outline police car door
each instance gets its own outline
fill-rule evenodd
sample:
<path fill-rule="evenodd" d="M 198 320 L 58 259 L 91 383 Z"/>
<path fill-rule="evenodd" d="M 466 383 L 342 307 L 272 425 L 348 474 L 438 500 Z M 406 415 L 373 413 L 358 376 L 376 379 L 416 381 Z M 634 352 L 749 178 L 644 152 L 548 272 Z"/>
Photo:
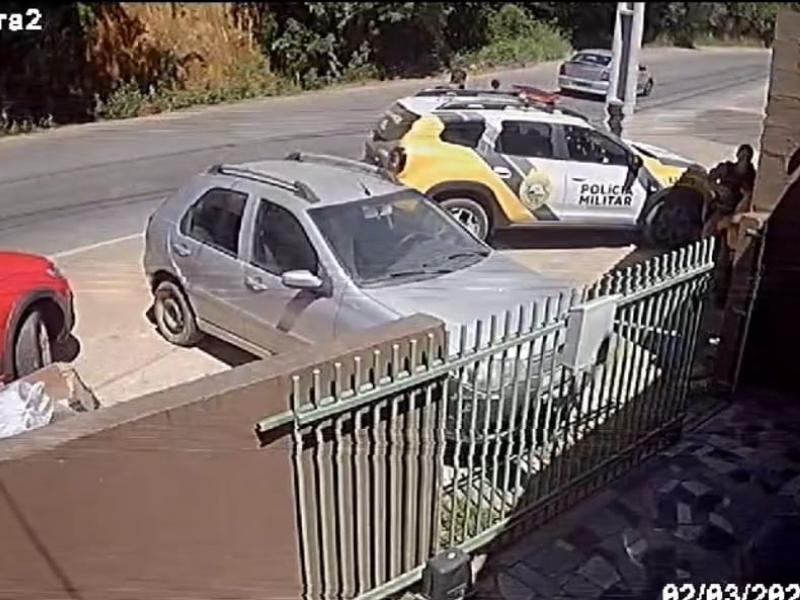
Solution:
<path fill-rule="evenodd" d="M 637 217 L 646 198 L 646 190 L 638 178 L 634 178 L 629 190 L 625 191 L 625 185 L 630 173 L 631 153 L 626 147 L 596 130 L 586 127 L 568 125 L 563 128 L 564 132 L 567 170 L 565 203 L 569 205 L 577 221 L 635 225 Z"/>
<path fill-rule="evenodd" d="M 495 137 L 493 148 L 487 151 L 486 158 L 497 175 L 503 180 L 513 193 L 538 221 L 558 221 L 564 218 L 561 208 L 565 190 L 565 174 L 563 162 L 555 158 L 555 129 L 551 123 L 526 120 L 503 120 L 499 131 L 494 130 Z"/>

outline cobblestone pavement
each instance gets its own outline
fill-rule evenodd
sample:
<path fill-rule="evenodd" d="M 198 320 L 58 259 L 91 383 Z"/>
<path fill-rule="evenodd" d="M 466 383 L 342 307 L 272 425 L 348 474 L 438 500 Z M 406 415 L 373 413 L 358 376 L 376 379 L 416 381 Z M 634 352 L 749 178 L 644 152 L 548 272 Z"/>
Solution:
<path fill-rule="evenodd" d="M 490 555 L 478 577 L 474 596 L 481 599 L 533 600 L 540 598 L 657 599 L 666 583 L 735 583 L 750 582 L 777 583 L 800 579 L 800 406 L 796 399 L 784 400 L 765 394 L 750 394 L 683 436 L 682 441 L 549 524 L 500 553 Z"/>

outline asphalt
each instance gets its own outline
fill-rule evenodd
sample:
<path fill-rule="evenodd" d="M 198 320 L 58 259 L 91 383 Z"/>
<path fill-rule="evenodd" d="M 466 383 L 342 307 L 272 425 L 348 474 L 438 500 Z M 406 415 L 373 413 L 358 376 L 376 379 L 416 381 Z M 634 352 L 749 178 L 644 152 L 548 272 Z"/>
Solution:
<path fill-rule="evenodd" d="M 176 348 L 159 337 L 145 315 L 152 299 L 141 272 L 142 232 L 147 218 L 164 196 L 193 174 L 217 162 L 238 162 L 280 157 L 295 149 L 359 157 L 369 128 L 392 100 L 438 82 L 417 80 L 394 82 L 200 109 L 140 119 L 65 127 L 37 135 L 0 140 L 0 247 L 49 254 L 67 274 L 76 292 L 77 323 L 74 342 L 64 349 L 62 359 L 71 361 L 105 405 L 207 375 L 253 358 L 225 345 L 209 342 L 196 349 Z M 731 154 L 733 146 L 744 141 L 758 144 L 770 54 L 756 50 L 705 50 L 647 49 L 644 56 L 657 81 L 653 96 L 643 99 L 636 114 L 625 126 L 631 138 L 668 148 L 707 165 Z M 637 261 L 648 254 L 630 241 L 597 233 L 575 237 L 559 232 L 517 232 L 499 244 L 510 256 L 532 270 L 578 282 L 591 282 L 615 265 Z M 557 63 L 497 74 L 504 83 L 524 82 L 551 90 L 556 84 Z M 601 121 L 603 102 L 582 98 L 566 98 L 563 103 Z M 475 80 L 485 86 L 494 73 Z"/>
<path fill-rule="evenodd" d="M 231 162 L 280 157 L 295 149 L 359 157 L 367 130 L 377 119 L 379 112 L 398 97 L 435 82 L 411 80 L 193 110 L 134 120 L 65 127 L 36 135 L 0 140 L 0 246 L 53 254 L 137 233 L 159 200 L 193 174 L 217 162 Z M 762 83 L 767 77 L 769 53 L 755 50 L 708 50 L 646 49 L 643 58 L 657 80 L 653 95 L 641 100 L 637 117 L 646 118 L 679 103 L 690 106 L 717 94 L 724 99 Z M 554 89 L 558 63 L 546 63 L 527 69 L 504 72 L 498 75 L 503 83 L 525 83 Z M 583 111 L 593 120 L 602 120 L 602 102 L 570 97 L 564 104 Z M 493 74 L 475 80 L 484 85 Z"/>

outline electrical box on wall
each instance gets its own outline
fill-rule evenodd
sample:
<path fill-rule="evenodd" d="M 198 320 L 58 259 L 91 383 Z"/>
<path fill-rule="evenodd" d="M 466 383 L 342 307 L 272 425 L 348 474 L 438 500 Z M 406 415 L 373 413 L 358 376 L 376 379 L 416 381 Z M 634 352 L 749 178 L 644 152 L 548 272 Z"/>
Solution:
<path fill-rule="evenodd" d="M 565 341 L 561 356 L 561 361 L 563 365 L 573 370 L 579 371 L 596 363 L 601 349 L 608 341 L 613 330 L 614 321 L 621 295 L 612 295 L 603 297 L 571 308 L 568 313 Z"/>

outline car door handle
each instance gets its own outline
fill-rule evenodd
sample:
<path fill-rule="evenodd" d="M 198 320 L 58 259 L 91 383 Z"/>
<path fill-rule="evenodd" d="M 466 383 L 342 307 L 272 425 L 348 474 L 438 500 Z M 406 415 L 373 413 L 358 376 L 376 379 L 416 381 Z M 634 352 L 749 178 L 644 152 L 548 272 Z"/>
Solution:
<path fill-rule="evenodd" d="M 182 257 L 186 257 L 190 256 L 192 252 L 190 248 L 186 245 L 181 243 L 172 243 L 172 247 L 175 253 Z"/>
<path fill-rule="evenodd" d="M 251 290 L 257 292 L 265 291 L 270 288 L 260 279 L 256 277 L 245 277 L 245 283 L 246 287 Z"/>
<path fill-rule="evenodd" d="M 493 171 L 502 178 L 505 179 L 509 178 L 512 176 L 511 171 L 507 168 L 498 166 L 493 168 Z"/>

